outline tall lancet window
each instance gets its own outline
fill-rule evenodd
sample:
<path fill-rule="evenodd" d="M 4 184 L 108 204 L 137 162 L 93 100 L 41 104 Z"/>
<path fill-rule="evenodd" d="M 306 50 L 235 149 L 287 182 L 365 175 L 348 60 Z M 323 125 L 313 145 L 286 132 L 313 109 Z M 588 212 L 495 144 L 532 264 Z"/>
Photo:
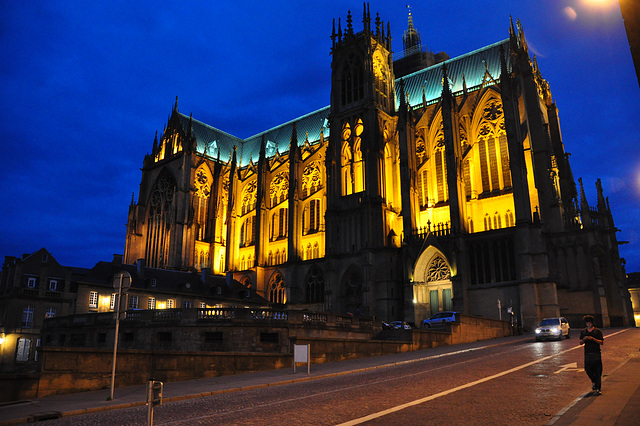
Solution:
<path fill-rule="evenodd" d="M 193 202 L 193 206 L 195 214 L 195 220 L 197 227 L 197 240 L 205 240 L 207 236 L 208 206 L 211 190 L 211 182 L 212 180 L 209 173 L 204 167 L 200 167 L 196 172 L 195 176 L 194 185 L 195 190 Z"/>
<path fill-rule="evenodd" d="M 174 180 L 168 175 L 163 175 L 157 182 L 152 192 L 148 208 L 147 235 L 145 258 L 149 266 L 155 268 L 162 268 L 168 263 L 168 251 L 170 239 L 170 230 L 173 223 L 172 212 L 176 186 Z"/>
<path fill-rule="evenodd" d="M 364 191 L 365 187 L 365 176 L 364 161 L 361 148 L 361 144 L 362 140 L 361 137 L 364 129 L 362 120 L 358 119 L 354 128 L 353 158 L 354 192 L 356 193 Z"/>
<path fill-rule="evenodd" d="M 350 143 L 351 133 L 351 129 L 349 123 L 344 123 L 342 133 L 341 166 L 342 188 L 342 195 L 349 195 L 353 193 L 352 164 L 353 157 Z"/>

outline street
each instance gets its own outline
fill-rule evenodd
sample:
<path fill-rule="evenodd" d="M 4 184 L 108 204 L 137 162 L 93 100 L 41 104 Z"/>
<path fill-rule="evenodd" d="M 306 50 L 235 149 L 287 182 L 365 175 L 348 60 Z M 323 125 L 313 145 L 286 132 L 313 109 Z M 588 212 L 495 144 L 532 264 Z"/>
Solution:
<path fill-rule="evenodd" d="M 571 338 L 563 341 L 535 342 L 532 334 L 504 345 L 491 340 L 474 349 L 460 350 L 453 346 L 444 353 L 431 356 L 429 350 L 421 351 L 424 355 L 417 361 L 297 383 L 229 393 L 163 404 L 155 409 L 154 425 L 239 424 L 253 425 L 278 424 L 435 424 L 552 424 L 560 412 L 590 390 L 591 383 L 582 369 L 583 351 L 578 342 L 579 329 L 573 329 Z M 632 357 L 637 357 L 640 340 L 638 329 L 606 329 L 603 350 L 604 378 L 603 393 L 607 392 L 607 375 Z M 146 424 L 147 407 L 137 407 L 48 421 L 50 425 Z"/>

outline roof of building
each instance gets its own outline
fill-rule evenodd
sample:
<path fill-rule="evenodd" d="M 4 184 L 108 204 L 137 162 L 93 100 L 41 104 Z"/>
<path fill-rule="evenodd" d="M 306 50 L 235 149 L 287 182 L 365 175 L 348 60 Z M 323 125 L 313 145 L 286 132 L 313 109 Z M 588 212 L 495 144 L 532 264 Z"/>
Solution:
<path fill-rule="evenodd" d="M 107 287 L 112 287 L 115 274 L 125 270 L 131 277 L 131 289 L 150 293 L 174 295 L 179 294 L 194 297 L 202 297 L 208 300 L 217 299 L 221 302 L 228 302 L 257 304 L 263 306 L 269 305 L 268 301 L 236 280 L 222 276 L 203 273 L 154 268 L 136 264 L 126 264 L 100 261 L 77 283 Z"/>
<path fill-rule="evenodd" d="M 192 133 L 196 138 L 198 152 L 225 162 L 230 160 L 235 146 L 237 147 L 238 165 L 242 168 L 258 161 L 262 138 L 265 138 L 267 158 L 273 157 L 277 152 L 282 153 L 288 152 L 294 123 L 297 127 L 298 146 L 303 146 L 307 139 L 311 145 L 319 142 L 321 133 L 325 138 L 329 136 L 328 118 L 330 111 L 330 105 L 321 109 L 272 128 L 243 140 L 199 121 L 192 119 Z M 509 52 L 509 38 L 501 41 L 413 73 L 404 77 L 406 97 L 408 104 L 413 107 L 422 105 L 425 100 L 427 104 L 438 102 L 442 93 L 443 64 L 446 64 L 451 91 L 455 95 L 462 93 L 465 85 L 468 92 L 480 89 L 484 85 L 500 81 L 500 47 L 503 46 L 505 52 Z M 190 117 L 179 113 L 183 128 L 188 130 Z M 399 78 L 396 82 L 396 108 L 400 106 Z M 508 68 L 510 67 L 509 56 L 505 54 Z"/>

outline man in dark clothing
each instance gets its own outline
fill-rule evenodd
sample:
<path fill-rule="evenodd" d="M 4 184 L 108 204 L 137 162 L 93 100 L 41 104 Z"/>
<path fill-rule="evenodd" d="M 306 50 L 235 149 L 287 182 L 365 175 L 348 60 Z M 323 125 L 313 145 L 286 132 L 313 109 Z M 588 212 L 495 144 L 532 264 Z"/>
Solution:
<path fill-rule="evenodd" d="M 601 330 L 594 327 L 594 320 L 593 316 L 588 315 L 584 317 L 586 329 L 582 330 L 580 336 L 580 344 L 585 346 L 584 361 L 584 368 L 592 383 L 592 389 L 596 395 L 601 394 L 601 378 L 602 374 L 601 347 L 605 341 Z"/>

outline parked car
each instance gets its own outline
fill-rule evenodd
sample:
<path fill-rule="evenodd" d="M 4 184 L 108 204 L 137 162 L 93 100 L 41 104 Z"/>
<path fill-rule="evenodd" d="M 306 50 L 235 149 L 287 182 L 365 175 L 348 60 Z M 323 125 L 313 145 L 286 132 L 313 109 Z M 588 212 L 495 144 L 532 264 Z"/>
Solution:
<path fill-rule="evenodd" d="M 563 317 L 556 317 L 552 318 L 544 318 L 535 330 L 536 341 L 546 340 L 547 339 L 562 340 L 563 337 L 570 338 L 570 326 L 567 320 Z"/>
<path fill-rule="evenodd" d="M 457 312 L 449 311 L 445 311 L 447 312 L 442 312 L 435 314 L 429 318 L 425 319 L 423 322 L 423 326 L 426 328 L 430 328 L 436 326 L 441 326 L 448 322 L 452 322 L 456 321 Z"/>
<path fill-rule="evenodd" d="M 389 322 L 390 328 L 395 329 L 402 329 L 409 330 L 413 328 L 408 324 L 408 323 L 401 321 L 392 321 L 390 324 Z"/>

